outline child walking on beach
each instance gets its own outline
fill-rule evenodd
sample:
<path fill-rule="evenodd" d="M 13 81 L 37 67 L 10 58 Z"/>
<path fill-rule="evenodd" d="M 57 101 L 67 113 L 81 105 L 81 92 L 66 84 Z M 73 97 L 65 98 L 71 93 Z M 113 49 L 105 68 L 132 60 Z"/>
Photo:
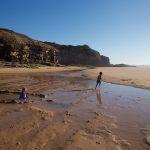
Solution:
<path fill-rule="evenodd" d="M 96 89 L 99 84 L 99 88 L 100 87 L 102 75 L 102 72 L 100 72 L 97 78 L 97 81 L 95 89 Z"/>
<path fill-rule="evenodd" d="M 19 99 L 22 100 L 26 101 L 28 99 L 28 95 L 27 91 L 25 87 L 23 87 L 21 92 L 20 95 Z"/>

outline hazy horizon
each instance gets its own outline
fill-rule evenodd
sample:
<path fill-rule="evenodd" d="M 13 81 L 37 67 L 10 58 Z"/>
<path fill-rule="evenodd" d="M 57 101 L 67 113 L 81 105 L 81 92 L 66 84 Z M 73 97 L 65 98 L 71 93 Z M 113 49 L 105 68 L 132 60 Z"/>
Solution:
<path fill-rule="evenodd" d="M 149 43 L 150 35 L 150 10 L 149 8 L 150 4 L 149 0 L 105 0 L 75 0 L 77 1 L 69 0 L 46 0 L 42 1 L 38 0 L 27 0 L 23 2 L 19 0 L 8 1 L 8 0 L 2 1 L 1 2 L 0 14 L 1 18 L 0 27 L 5 28 L 11 29 L 17 32 L 22 33 L 36 40 L 52 42 L 69 45 L 88 45 L 92 48 L 100 52 L 100 54 L 109 57 L 112 64 L 118 64 L 141 65 L 150 65 L 150 41 Z"/>

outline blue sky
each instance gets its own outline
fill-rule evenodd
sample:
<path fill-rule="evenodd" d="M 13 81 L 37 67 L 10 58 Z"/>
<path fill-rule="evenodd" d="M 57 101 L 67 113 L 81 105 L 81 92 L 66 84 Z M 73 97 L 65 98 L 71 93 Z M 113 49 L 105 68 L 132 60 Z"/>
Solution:
<path fill-rule="evenodd" d="M 114 64 L 123 63 L 134 65 L 150 65 L 150 0 L 0 0 L 0 27 L 8 28 L 21 33 L 25 34 L 34 39 L 59 43 L 62 44 L 80 45 L 87 44 L 92 48 L 100 52 L 100 54 L 110 57 L 110 62 Z"/>

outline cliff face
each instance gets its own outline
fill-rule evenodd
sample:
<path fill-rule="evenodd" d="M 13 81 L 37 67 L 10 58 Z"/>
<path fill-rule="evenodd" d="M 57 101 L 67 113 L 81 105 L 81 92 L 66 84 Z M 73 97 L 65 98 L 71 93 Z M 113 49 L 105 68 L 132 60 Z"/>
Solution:
<path fill-rule="evenodd" d="M 25 64 L 31 64 L 33 63 L 55 65 L 58 63 L 64 65 L 82 65 L 103 66 L 110 66 L 109 58 L 105 56 L 100 55 L 99 52 L 96 51 L 90 48 L 89 46 L 85 45 L 81 46 L 61 45 L 53 43 L 47 42 L 42 42 L 34 40 L 26 36 L 7 29 L 0 29 L 0 59 L 2 60 L 9 61 L 13 63 L 18 62 L 16 63 Z"/>
<path fill-rule="evenodd" d="M 98 54 L 100 53 L 90 48 L 89 46 L 85 45 L 81 46 L 61 45 L 54 43 L 46 42 L 44 43 L 49 44 L 55 47 L 60 50 L 59 55 L 59 63 L 62 64 L 66 65 L 75 64 L 87 65 L 98 66 L 110 66 L 109 58 L 105 56 Z"/>
<path fill-rule="evenodd" d="M 54 54 L 58 52 L 58 50 L 52 46 L 48 45 L 38 41 L 33 40 L 26 36 L 15 32 L 10 30 L 4 29 L 0 29 L 0 59 L 8 61 L 23 63 L 45 63 L 49 63 L 49 64 L 54 62 Z"/>

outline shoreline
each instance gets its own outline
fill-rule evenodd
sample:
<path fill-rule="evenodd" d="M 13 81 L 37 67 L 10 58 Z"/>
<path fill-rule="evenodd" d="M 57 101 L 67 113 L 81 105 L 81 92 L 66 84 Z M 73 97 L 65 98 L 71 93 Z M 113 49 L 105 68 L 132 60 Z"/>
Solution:
<path fill-rule="evenodd" d="M 108 82 L 110 81 L 104 81 L 103 79 L 103 82 L 112 84 L 119 85 L 127 86 L 140 89 L 146 90 L 150 90 L 150 87 L 145 87 L 137 85 L 126 84 L 124 83 L 110 82 L 112 81 Z"/>
<path fill-rule="evenodd" d="M 96 79 L 99 72 L 100 71 L 104 72 L 103 73 L 102 79 L 104 82 L 121 85 L 131 86 L 137 88 L 145 89 L 150 90 L 150 68 L 126 67 L 95 67 L 94 69 L 89 67 L 82 67 L 73 66 L 69 66 L 65 67 L 41 67 L 33 69 L 34 68 L 0 68 L 0 75 L 3 74 L 15 74 L 42 73 L 52 73 L 52 75 L 60 72 L 60 75 L 65 74 L 63 73 L 67 72 L 69 73 L 64 75 L 67 77 L 79 77 L 88 78 L 93 80 L 97 80 Z M 74 72 L 77 71 L 77 73 Z"/>

